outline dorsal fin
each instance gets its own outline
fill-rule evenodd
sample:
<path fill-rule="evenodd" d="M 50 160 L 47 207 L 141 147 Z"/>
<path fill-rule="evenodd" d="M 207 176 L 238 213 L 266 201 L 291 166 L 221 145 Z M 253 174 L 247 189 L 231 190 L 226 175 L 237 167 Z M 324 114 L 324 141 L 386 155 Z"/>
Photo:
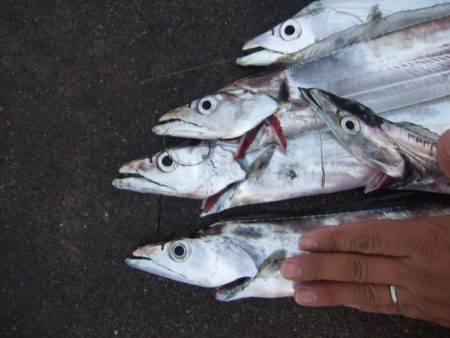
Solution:
<path fill-rule="evenodd" d="M 331 36 L 296 53 L 286 55 L 284 58 L 286 65 L 291 65 L 296 63 L 310 60 L 319 57 L 330 54 L 355 43 L 371 39 L 396 31 L 437 19 L 445 17 L 450 15 L 450 4 L 446 3 L 415 10 L 402 11 L 382 18 L 379 14 L 374 14 L 372 20 L 365 24 L 352 27 Z"/>

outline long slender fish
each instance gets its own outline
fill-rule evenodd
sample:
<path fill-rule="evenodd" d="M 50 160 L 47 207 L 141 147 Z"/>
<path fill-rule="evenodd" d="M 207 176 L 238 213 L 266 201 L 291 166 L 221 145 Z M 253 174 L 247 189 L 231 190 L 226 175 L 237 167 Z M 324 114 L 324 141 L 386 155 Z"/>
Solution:
<path fill-rule="evenodd" d="M 199 233 L 195 237 L 178 239 L 170 242 L 148 245 L 140 248 L 133 252 L 133 258 L 126 259 L 126 264 L 133 268 L 179 282 L 207 288 L 215 288 L 215 299 L 222 301 L 231 301 L 250 297 L 267 298 L 292 297 L 294 291 L 292 282 L 282 278 L 280 271 L 280 265 L 284 259 L 303 254 L 298 245 L 301 236 L 308 231 L 323 226 L 336 226 L 345 223 L 363 221 L 370 219 L 407 219 L 450 215 L 450 206 L 446 204 L 430 204 L 424 203 L 418 208 L 406 207 L 306 216 L 297 218 L 247 221 L 226 221 L 212 225 L 210 229 Z"/>
<path fill-rule="evenodd" d="M 243 51 L 251 51 L 257 48 L 257 52 L 238 58 L 237 63 L 244 66 L 263 66 L 275 64 L 281 61 L 284 55 L 296 53 L 333 35 L 354 26 L 364 24 L 381 17 L 389 16 L 397 12 L 408 10 L 414 10 L 449 2 L 442 0 L 410 0 L 406 1 L 376 0 L 363 1 L 359 0 L 325 0 L 314 2 L 303 9 L 296 15 L 266 32 L 247 42 L 243 47 Z"/>
<path fill-rule="evenodd" d="M 366 186 L 366 193 L 376 189 L 367 189 L 368 182 L 377 182 L 380 176 L 380 170 L 362 162 L 345 149 L 331 132 L 320 130 L 307 132 L 289 140 L 291 146 L 284 152 L 277 146 L 264 166 L 253 166 L 259 169 L 253 174 L 248 174 L 245 180 L 235 183 L 216 195 L 210 197 L 203 202 L 203 216 L 221 212 L 225 210 L 241 206 L 279 201 L 306 196 L 332 193 Z M 397 186 L 382 185 L 397 189 L 447 193 L 448 180 L 444 180 L 441 176 L 427 176 L 422 181 L 414 182 L 408 181 L 404 184 Z M 253 160 L 257 153 L 249 152 L 244 159 Z"/>
<path fill-rule="evenodd" d="M 313 193 L 327 193 L 330 181 L 322 187 L 322 163 L 326 169 L 325 176 L 344 175 L 350 180 L 337 181 L 333 191 L 337 191 L 364 186 L 366 175 L 375 174 L 352 156 L 326 131 L 325 121 L 318 119 L 317 114 L 312 110 L 308 114 L 302 113 L 297 116 L 287 114 L 285 118 L 280 118 L 286 131 L 289 131 L 289 142 L 292 146 L 285 152 L 270 146 L 277 140 L 272 128 L 262 127 L 246 154 L 238 162 L 236 158 L 240 148 L 239 141 L 205 142 L 181 146 L 161 151 L 151 157 L 126 163 L 120 170 L 122 178 L 114 180 L 113 184 L 116 188 L 144 193 L 157 194 L 198 199 L 207 199 L 204 205 L 205 209 L 219 210 L 235 203 L 239 205 L 249 203 L 247 198 L 241 201 L 241 196 L 252 195 L 251 203 L 258 203 L 303 196 Z M 421 123 L 425 127 L 436 133 L 441 134 L 450 127 L 450 103 L 447 98 L 425 104 L 387 113 L 386 117 L 395 122 L 404 122 Z M 230 196 L 230 192 L 219 198 L 223 194 L 236 182 L 241 182 L 234 189 L 238 191 L 243 190 L 246 194 L 239 193 L 226 203 L 226 198 Z M 269 195 L 263 185 L 267 178 L 272 191 Z M 353 170 L 358 174 L 355 180 L 346 170 Z M 260 164 L 265 170 L 270 170 L 263 175 L 261 170 L 255 170 Z M 298 176 L 297 171 L 302 172 L 306 170 L 304 174 Z M 316 130 L 325 129 L 321 134 Z M 285 184 L 290 189 L 284 190 Z M 280 185 L 275 184 L 280 179 Z"/>
<path fill-rule="evenodd" d="M 292 101 L 299 98 L 298 87 L 307 88 L 318 88 L 359 101 L 378 113 L 400 108 L 450 95 L 450 41 L 450 16 L 383 35 L 378 38 L 354 44 L 344 48 L 331 51 L 326 55 L 293 65 L 285 70 L 257 77 L 240 80 L 216 93 L 194 101 L 188 106 L 181 107 L 164 115 L 153 129 L 156 134 L 201 139 L 227 139 L 239 137 L 266 121 L 280 134 L 279 122 L 274 114 L 290 110 Z M 377 21 L 376 25 L 382 28 L 385 18 Z M 361 25 L 367 30 L 373 29 L 373 26 Z M 442 5 L 447 7 L 450 14 L 450 5 Z M 339 40 L 334 36 L 332 41 Z"/>
<path fill-rule="evenodd" d="M 440 135 L 450 128 L 450 95 L 446 97 L 415 105 L 379 114 L 384 118 L 393 122 L 407 122 L 418 125 L 421 125 L 433 132 Z M 280 126 L 286 138 L 290 138 L 295 135 L 315 129 L 324 129 L 328 128 L 326 122 L 318 112 L 315 105 L 309 101 L 302 99 L 298 99 L 293 102 L 289 111 L 277 113 L 276 116 L 280 122 Z M 248 132 L 244 137 L 242 142 L 246 141 L 247 150 L 256 149 L 268 144 L 278 142 L 278 136 L 272 127 L 263 126 L 259 129 L 257 134 L 252 137 Z M 239 151 L 246 152 L 245 148 Z"/>
<path fill-rule="evenodd" d="M 422 126 L 410 123 L 397 123 L 376 115 L 373 111 L 357 102 L 345 99 L 320 90 L 313 89 L 311 90 L 303 90 L 320 108 L 319 110 L 324 117 L 328 126 L 341 144 L 357 158 L 375 168 L 381 171 L 374 182 L 369 182 L 366 186 L 371 191 L 385 186 L 408 187 L 420 187 L 424 190 L 450 194 L 450 181 L 441 170 L 437 162 L 437 144 L 439 135 L 430 131 Z"/>
<path fill-rule="evenodd" d="M 279 147 L 272 146 L 265 149 L 248 153 L 244 160 L 248 161 L 250 167 L 254 162 L 253 168 L 258 168 L 248 173 L 246 179 L 236 183 L 220 193 L 216 196 L 212 196 L 203 203 L 203 216 L 239 206 L 278 201 L 299 197 L 331 193 L 362 187 L 370 180 L 378 174 L 377 170 L 355 158 L 350 152 L 346 151 L 331 133 L 326 131 L 309 131 L 289 140 L 290 145 L 284 153 Z M 259 158 L 263 159 L 259 165 Z M 269 155 L 264 156 L 264 152 Z"/>

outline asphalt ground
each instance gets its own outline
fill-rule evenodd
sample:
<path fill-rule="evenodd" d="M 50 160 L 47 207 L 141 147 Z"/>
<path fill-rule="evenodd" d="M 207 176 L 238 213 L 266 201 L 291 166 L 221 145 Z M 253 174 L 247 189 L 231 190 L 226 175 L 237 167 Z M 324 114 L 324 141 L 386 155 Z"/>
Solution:
<path fill-rule="evenodd" d="M 235 79 L 255 73 L 255 69 L 241 69 L 230 61 L 239 55 L 244 42 L 296 13 L 306 2 L 281 0 L 103 1 L 4 1 L 0 3 L 0 263 L 0 336 L 96 336 L 203 336 L 400 337 L 449 336 L 448 330 L 422 322 L 403 318 L 364 314 L 343 308 L 325 309 L 300 308 L 291 300 L 248 300 L 225 304 L 215 301 L 211 291 L 165 280 L 125 267 L 124 260 L 136 247 L 205 226 L 210 220 L 198 220 L 199 202 L 143 195 L 115 190 L 110 185 L 122 163 L 151 154 L 162 148 L 162 140 L 151 133 L 150 128 L 162 113 L 216 90 Z M 362 199 L 361 190 L 235 210 L 226 215 L 231 215 L 321 207 L 326 208 L 330 203 Z M 416 195 L 419 200 L 427 197 Z"/>

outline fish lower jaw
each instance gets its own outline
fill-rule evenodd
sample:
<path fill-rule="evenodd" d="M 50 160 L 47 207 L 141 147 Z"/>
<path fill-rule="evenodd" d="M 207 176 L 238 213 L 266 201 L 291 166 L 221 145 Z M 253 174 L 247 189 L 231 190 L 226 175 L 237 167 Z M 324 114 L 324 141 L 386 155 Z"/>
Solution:
<path fill-rule="evenodd" d="M 257 48 L 258 49 L 252 49 L 255 51 L 236 60 L 237 64 L 241 66 L 268 66 L 278 62 L 279 59 L 284 56 L 282 53 L 277 52 L 265 49 L 261 49 Z"/>

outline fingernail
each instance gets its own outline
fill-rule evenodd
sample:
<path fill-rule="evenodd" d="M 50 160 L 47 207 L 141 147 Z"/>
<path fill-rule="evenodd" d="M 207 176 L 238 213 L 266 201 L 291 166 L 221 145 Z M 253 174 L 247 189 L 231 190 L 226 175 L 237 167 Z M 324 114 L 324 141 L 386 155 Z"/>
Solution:
<path fill-rule="evenodd" d="M 362 306 L 360 305 L 345 305 L 348 307 L 358 309 L 362 308 Z"/>
<path fill-rule="evenodd" d="M 305 237 L 301 239 L 300 243 L 300 247 L 304 250 L 313 250 L 317 248 L 318 247 L 318 243 L 313 238 L 309 237 Z"/>
<path fill-rule="evenodd" d="M 288 262 L 284 262 L 281 267 L 281 272 L 284 277 L 288 279 L 294 279 L 300 276 L 301 276 L 302 272 L 301 267 L 296 264 L 295 264 Z"/>
<path fill-rule="evenodd" d="M 317 301 L 317 294 L 312 290 L 301 290 L 296 292 L 295 297 L 296 302 L 300 305 L 305 305 L 313 303 Z"/>

